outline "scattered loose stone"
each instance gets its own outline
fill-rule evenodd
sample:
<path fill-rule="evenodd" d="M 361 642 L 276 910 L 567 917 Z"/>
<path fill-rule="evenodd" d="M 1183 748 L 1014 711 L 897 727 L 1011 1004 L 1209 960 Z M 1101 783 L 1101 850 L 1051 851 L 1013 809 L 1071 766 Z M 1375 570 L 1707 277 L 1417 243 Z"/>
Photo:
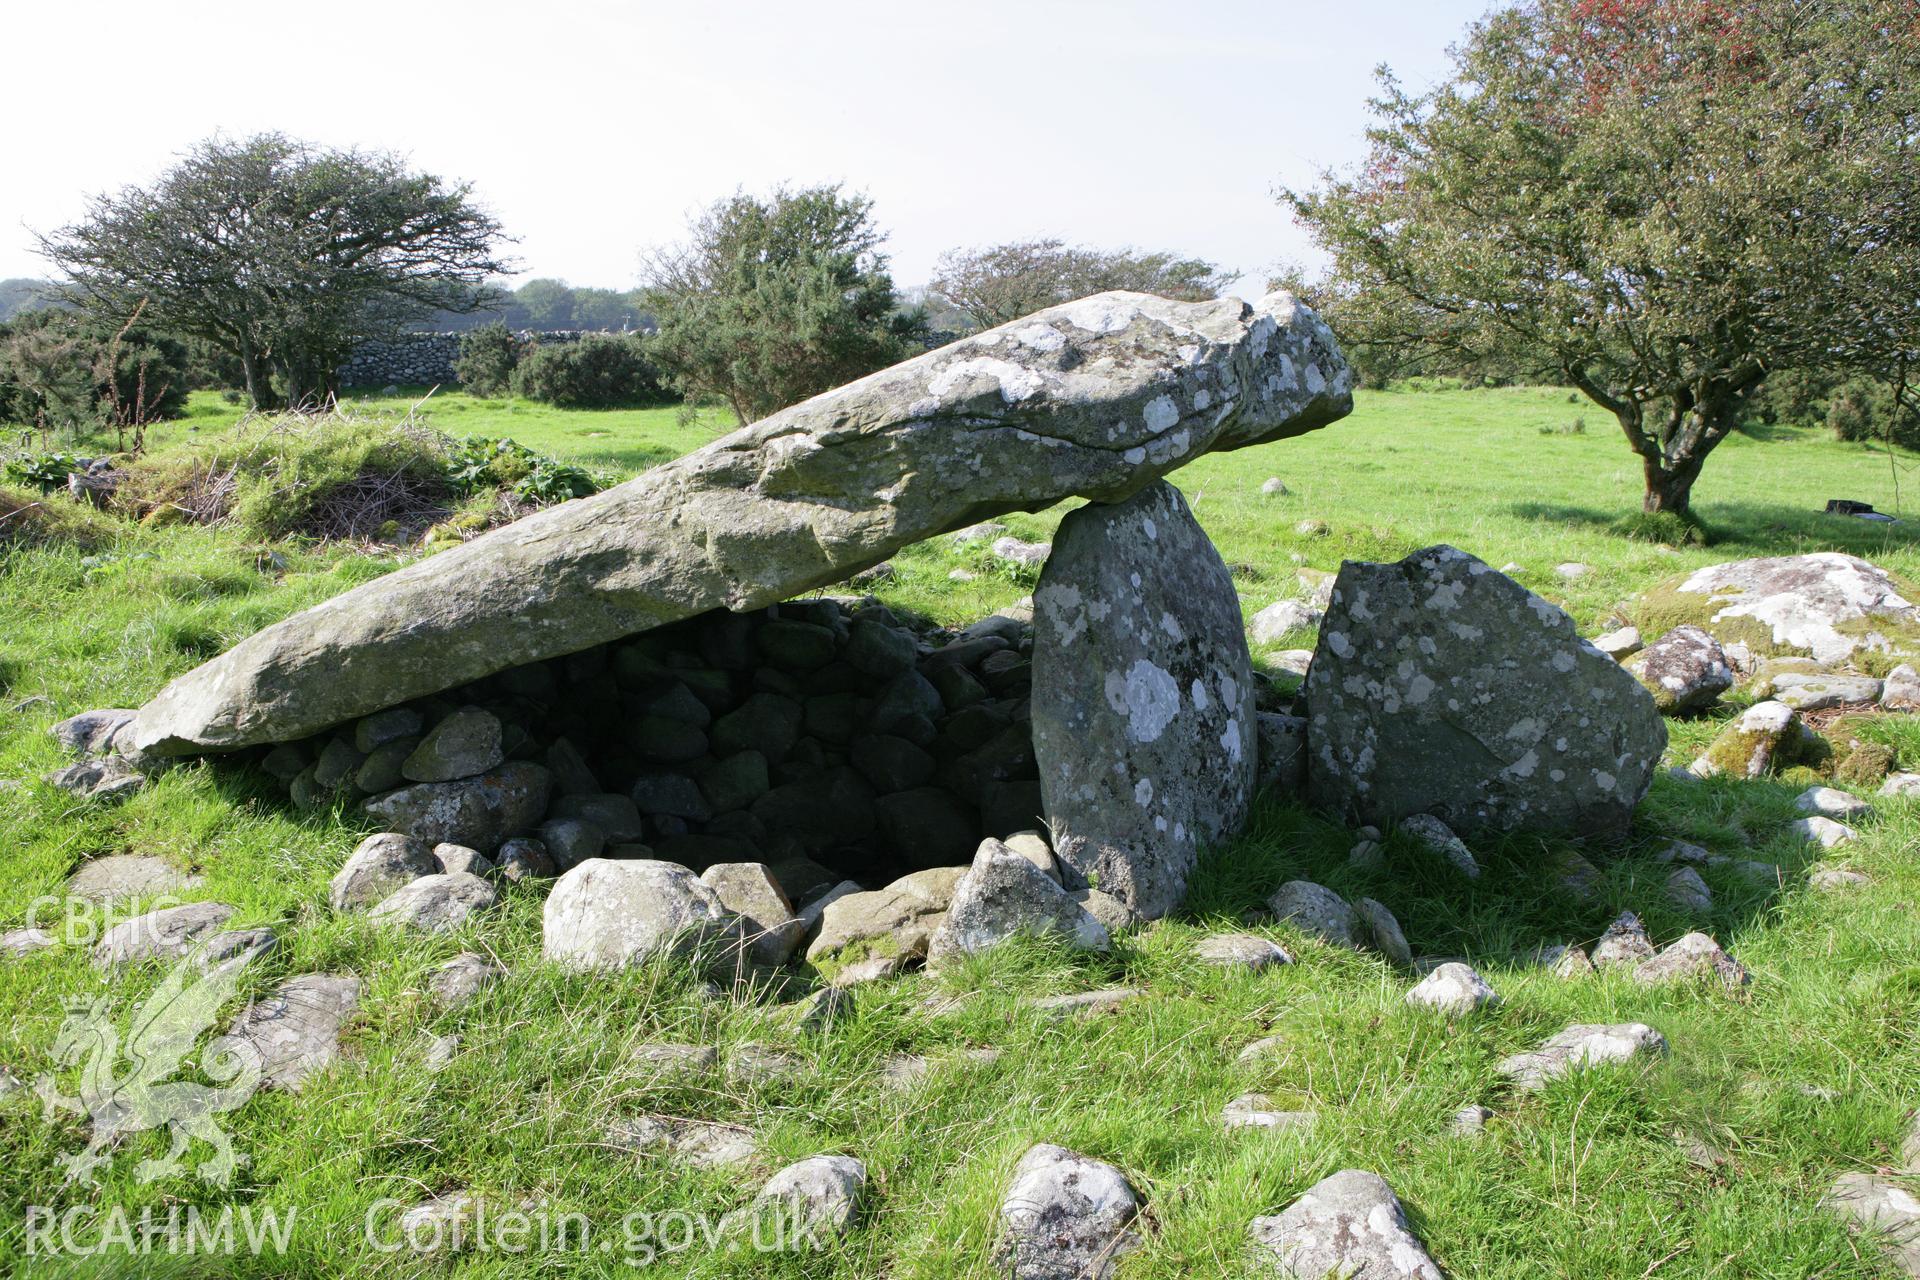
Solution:
<path fill-rule="evenodd" d="M 796 1030 L 806 1033 L 822 1032 L 854 1015 L 856 998 L 844 983 L 818 989 L 796 1004 L 793 1019 Z"/>
<path fill-rule="evenodd" d="M 1297 522 L 1293 529 L 1296 535 L 1304 537 L 1324 537 L 1330 535 L 1330 528 L 1326 521 L 1312 518 L 1308 518 Z"/>
<path fill-rule="evenodd" d="M 1302 1280 L 1374 1280 L 1446 1280 L 1444 1273 L 1411 1230 L 1402 1205 L 1386 1181 L 1372 1172 L 1348 1169 L 1321 1180 L 1279 1215 L 1254 1218 L 1249 1229 L 1255 1246 L 1269 1255 L 1284 1275 Z"/>
<path fill-rule="evenodd" d="M 181 872 L 163 858 L 147 855 L 109 855 L 84 862 L 68 879 L 65 892 L 75 897 L 102 904 L 138 898 L 185 892 L 198 887 L 202 882 L 200 877 Z"/>
<path fill-rule="evenodd" d="M 715 863 L 701 874 L 700 881 L 713 891 L 725 908 L 740 918 L 750 958 L 763 965 L 776 966 L 786 963 L 800 943 L 804 926 L 793 911 L 790 900 L 767 866 L 759 862 Z"/>
<path fill-rule="evenodd" d="M 46 775 L 49 784 L 82 798 L 109 801 L 122 799 L 145 786 L 148 780 L 147 776 L 120 756 L 109 756 L 78 762 Z"/>
<path fill-rule="evenodd" d="M 1027 542 L 1011 536 L 1002 536 L 993 542 L 991 548 L 993 556 L 997 559 L 1028 568 L 1039 568 L 1047 562 L 1052 551 L 1052 544 Z"/>
<path fill-rule="evenodd" d="M 1862 1230 L 1877 1237 L 1887 1251 L 1910 1276 L 1920 1277 L 1920 1198 L 1890 1178 L 1858 1171 L 1841 1174 L 1822 1202 L 1824 1208 L 1849 1220 Z"/>
<path fill-rule="evenodd" d="M 760 1152 L 752 1131 L 740 1127 L 697 1120 L 657 1116 L 647 1116 L 615 1122 L 606 1136 L 612 1144 L 640 1154 L 658 1155 L 695 1168 L 715 1168 L 744 1165 L 753 1162 Z"/>
<path fill-rule="evenodd" d="M 1083 1015 L 1112 1012 L 1144 993 L 1138 988 L 1112 988 L 1086 992 L 1026 999 L 1021 1002 L 1023 1007 L 1048 1017 L 1063 1019 Z"/>
<path fill-rule="evenodd" d="M 1831 673 L 1800 673 L 1786 672 L 1773 677 L 1771 693 L 1775 699 L 1799 711 L 1817 711 L 1840 707 L 1867 707 L 1880 699 L 1884 683 L 1877 678 Z"/>
<path fill-rule="evenodd" d="M 1140 1210 L 1139 1196 L 1118 1168 L 1051 1144 L 1038 1144 L 1021 1157 L 1000 1208 L 1000 1232 L 993 1254 L 993 1264 L 1017 1280 L 1105 1280 L 1117 1259 L 1139 1247 L 1139 1238 L 1129 1229 Z"/>
<path fill-rule="evenodd" d="M 1283 496 L 1289 493 L 1288 488 L 1280 477 L 1270 477 L 1261 484 L 1260 492 L 1264 497 Z"/>
<path fill-rule="evenodd" d="M 1617 664 L 1585 643 L 1566 613 L 1464 552 L 1438 545 L 1391 564 L 1344 563 L 1305 689 L 1310 713 L 1308 794 L 1314 803 L 1355 823 L 1402 823 L 1418 814 L 1431 814 L 1457 833 L 1518 830 L 1588 836 L 1626 830 L 1666 746 L 1666 725 L 1643 688 Z"/>
<path fill-rule="evenodd" d="M 776 1220 L 767 1227 L 775 1233 L 770 1238 L 784 1240 L 825 1239 L 842 1235 L 851 1229 L 868 1180 L 865 1162 L 844 1155 L 819 1155 L 794 1163 L 774 1174 L 756 1196 L 752 1210 L 757 1222 L 765 1223 L 769 1216 Z"/>
<path fill-rule="evenodd" d="M 1592 570 L 1591 566 L 1581 562 L 1563 562 L 1555 566 L 1554 572 L 1560 577 L 1569 581 L 1581 578 L 1589 574 Z"/>
<path fill-rule="evenodd" d="M 1307 1111 L 1287 1111 L 1274 1108 L 1272 1100 L 1267 1094 L 1249 1093 L 1230 1100 L 1223 1109 L 1222 1123 L 1225 1128 L 1301 1128 L 1311 1126 L 1316 1120 L 1315 1112 Z"/>
<path fill-rule="evenodd" d="M 1642 1023 L 1618 1024 L 1574 1024 L 1544 1041 L 1537 1050 L 1508 1057 L 1495 1068 L 1525 1091 L 1539 1091 L 1548 1083 L 1580 1069 L 1601 1065 L 1628 1062 L 1644 1055 L 1664 1056 L 1668 1044 L 1658 1032 Z"/>
<path fill-rule="evenodd" d="M 0 955 L 10 959 L 17 959 L 54 946 L 55 939 L 44 930 L 36 928 L 22 928 L 0 934 Z"/>
<path fill-rule="evenodd" d="M 727 1057 L 727 1073 L 733 1080 L 749 1084 L 762 1084 L 804 1074 L 808 1069 L 808 1061 L 796 1053 L 759 1043 L 745 1043 L 735 1047 Z"/>
<path fill-rule="evenodd" d="M 945 867 L 912 873 L 877 891 L 864 892 L 856 882 L 844 881 L 803 908 L 799 914 L 813 935 L 805 954 L 808 961 L 817 965 L 842 951 L 865 944 L 892 955 L 923 956 L 931 934 L 943 921 L 958 884 L 970 868 Z"/>
<path fill-rule="evenodd" d="M 1387 862 L 1383 845 L 1379 841 L 1362 839 L 1351 848 L 1348 857 L 1349 865 L 1358 870 L 1373 872 L 1384 870 Z"/>
<path fill-rule="evenodd" d="M 1360 921 L 1353 908 L 1330 889 L 1312 882 L 1297 880 L 1287 882 L 1269 899 L 1268 905 L 1277 921 L 1292 924 L 1334 945 L 1357 949 L 1361 946 Z"/>
<path fill-rule="evenodd" d="M 1830 849 L 1850 842 L 1856 838 L 1856 832 L 1850 827 L 1822 816 L 1813 816 L 1790 823 L 1788 829 L 1790 834 L 1804 841 Z"/>
<path fill-rule="evenodd" d="M 458 1050 L 461 1039 L 456 1035 L 448 1034 L 430 1037 L 422 1052 L 423 1065 L 431 1072 L 438 1073 L 450 1065 Z"/>
<path fill-rule="evenodd" d="M 1449 1131 L 1456 1136 L 1469 1137 L 1478 1136 L 1495 1114 L 1490 1108 L 1477 1104 L 1471 1104 L 1456 1111 L 1449 1121 Z"/>
<path fill-rule="evenodd" d="M 1712 910 L 1713 898 L 1711 890 L 1697 871 L 1690 867 L 1682 867 L 1672 872 L 1666 880 L 1665 888 L 1668 901 L 1678 910 L 1696 913 L 1702 913 Z"/>
<path fill-rule="evenodd" d="M 1320 625 L 1324 612 L 1298 600 L 1281 600 L 1257 612 L 1249 622 L 1249 630 L 1253 643 L 1264 646 L 1278 643 L 1291 633 L 1311 629 Z"/>
<path fill-rule="evenodd" d="M 1871 814 L 1873 810 L 1869 802 L 1839 789 L 1823 786 L 1812 786 L 1795 798 L 1794 805 L 1799 811 L 1841 821 L 1859 818 Z"/>
<path fill-rule="evenodd" d="M 1314 650 L 1304 649 L 1291 649 L 1272 652 L 1265 656 L 1268 664 L 1282 671 L 1304 678 L 1310 671 Z"/>
<path fill-rule="evenodd" d="M 1725 776 L 1748 779 L 1763 778 L 1788 756 L 1800 740 L 1801 727 L 1794 709 L 1778 701 L 1765 701 L 1753 705 L 1720 731 L 1708 748 L 1690 767 L 1690 772 L 1699 777 Z"/>
<path fill-rule="evenodd" d="M 1871 883 L 1870 878 L 1852 869 L 1823 867 L 1814 869 L 1809 878 L 1809 883 L 1814 889 L 1825 892 L 1830 892 L 1866 886 Z"/>
<path fill-rule="evenodd" d="M 406 927 L 429 933 L 443 933 L 459 928 L 475 913 L 492 907 L 496 901 L 496 891 L 484 880 L 465 872 L 429 874 L 406 884 L 372 908 L 369 919 L 382 924 Z"/>
<path fill-rule="evenodd" d="M 1883 683 L 1880 699 L 1880 706 L 1887 711 L 1906 712 L 1920 710 L 1920 673 L 1911 665 L 1902 662 L 1889 672 Z"/>
<path fill-rule="evenodd" d="M 1411 948 L 1395 916 L 1385 905 L 1372 898 L 1362 897 L 1353 904 L 1355 912 L 1373 947 L 1394 964 L 1403 967 L 1411 966 L 1413 962 Z"/>
<path fill-rule="evenodd" d="M 361 842 L 330 883 L 329 900 L 335 912 L 375 906 L 408 883 L 423 877 L 443 873 L 442 864 L 425 842 L 412 836 L 396 833 L 384 833 L 370 836 Z"/>
<path fill-rule="evenodd" d="M 192 958 L 201 971 L 210 971 L 218 967 L 233 969 L 243 968 L 272 951 L 277 944 L 277 937 L 271 929 L 256 928 L 250 929 L 223 931 L 201 936 L 192 948 Z"/>
<path fill-rule="evenodd" d="M 849 988 L 893 978 L 905 971 L 914 958 L 903 954 L 895 953 L 869 956 L 845 965 L 834 972 L 830 980 L 830 985 L 837 988 Z"/>
<path fill-rule="evenodd" d="M 1734 674 L 1719 643 L 1706 631 L 1696 626 L 1675 627 L 1622 664 L 1650 691 L 1658 708 L 1665 714 L 1681 714 L 1710 706 L 1734 684 Z"/>
<path fill-rule="evenodd" d="M 453 1008 L 471 1001 L 487 986 L 505 975 L 505 970 L 490 958 L 474 952 L 464 952 L 437 968 L 428 981 L 428 990 L 433 999 L 445 1008 Z"/>
<path fill-rule="evenodd" d="M 1609 925 L 1593 949 L 1591 960 L 1594 967 L 1602 969 L 1625 964 L 1636 964 L 1655 955 L 1656 951 L 1642 923 L 1634 912 L 1624 912 Z"/>
<path fill-rule="evenodd" d="M 883 1085 L 893 1091 L 904 1091 L 914 1088 L 929 1075 L 933 1065 L 925 1056 L 909 1053 L 895 1053 L 882 1060 L 880 1071 Z"/>
<path fill-rule="evenodd" d="M 1637 627 L 1626 626 L 1593 638 L 1590 643 L 1601 652 L 1618 661 L 1640 652 L 1643 647 L 1641 634 Z"/>
<path fill-rule="evenodd" d="M 1075 947 L 1104 952 L 1112 945 L 1107 929 L 1032 862 L 991 837 L 981 843 L 970 868 L 957 885 L 945 919 L 933 933 L 927 946 L 930 963 L 978 953 L 1018 935 L 1062 937 Z"/>
<path fill-rule="evenodd" d="M 94 949 L 94 962 L 103 969 L 158 959 L 177 959 L 186 956 L 200 938 L 219 929 L 234 912 L 233 907 L 217 902 L 198 902 L 149 912 L 112 926 L 104 931 Z"/>
<path fill-rule="evenodd" d="M 711 1045 L 661 1042 L 643 1044 L 635 1048 L 628 1059 L 638 1071 L 656 1081 L 681 1078 L 717 1070 L 719 1062 L 718 1051 Z"/>
<path fill-rule="evenodd" d="M 1700 932 L 1692 932 L 1677 940 L 1655 957 L 1642 961 L 1634 971 L 1635 980 L 1646 985 L 1711 978 L 1731 992 L 1751 981 L 1748 972 L 1725 952 L 1711 936 Z"/>
<path fill-rule="evenodd" d="M 1906 772 L 1896 772 L 1887 776 L 1878 793 L 1883 796 L 1911 797 L 1920 796 L 1920 773 Z"/>
<path fill-rule="evenodd" d="M 250 1044 L 260 1055 L 263 1086 L 298 1090 L 309 1076 L 331 1065 L 338 1058 L 340 1029 L 358 1006 L 360 980 L 350 975 L 310 974 L 289 979 L 268 996 L 249 1004 L 236 1020 L 228 1033 Z"/>
<path fill-rule="evenodd" d="M 1501 997 L 1474 969 L 1463 963 L 1447 963 L 1440 966 L 1406 994 L 1405 1001 L 1409 1005 L 1433 1009 L 1451 1016 L 1460 1016 L 1499 1002 Z"/>
<path fill-rule="evenodd" d="M 1557 888 L 1577 901 L 1591 901 L 1596 895 L 1602 876 L 1600 869 L 1574 849 L 1562 848 L 1549 854 L 1548 872 Z"/>
<path fill-rule="evenodd" d="M 1248 934 L 1213 934 L 1200 939 L 1194 946 L 1194 955 L 1203 962 L 1215 966 L 1237 968 L 1256 972 L 1269 966 L 1291 964 L 1294 958 L 1282 947 L 1267 939 Z"/>
<path fill-rule="evenodd" d="M 1548 949 L 1547 953 L 1543 953 L 1543 962 L 1549 966 L 1557 979 L 1568 980 L 1594 973 L 1597 969 L 1585 949 L 1578 946 L 1562 946 Z"/>
<path fill-rule="evenodd" d="M 462 872 L 484 878 L 493 875 L 496 869 L 495 863 L 485 855 L 464 846 L 443 843 L 434 847 L 432 854 L 441 871 L 447 873 Z"/>
<path fill-rule="evenodd" d="M 1244 1063 L 1254 1062 L 1267 1057 L 1282 1055 L 1289 1050 L 1286 1036 L 1277 1034 L 1260 1038 L 1243 1047 L 1236 1056 L 1238 1061 Z"/>
<path fill-rule="evenodd" d="M 500 846 L 493 860 L 499 875 L 510 882 L 519 883 L 531 880 L 552 878 L 558 874 L 558 869 L 543 844 L 536 839 L 521 838 L 508 840 Z"/>
<path fill-rule="evenodd" d="M 1056 883 L 1062 883 L 1061 872 L 1046 837 L 1037 831 L 1023 831 L 1007 836 L 1002 843 L 1010 850 L 1024 857 Z"/>
<path fill-rule="evenodd" d="M 714 892 L 682 865 L 647 859 L 623 860 L 592 859 L 570 870 L 556 882 L 543 910 L 543 955 L 569 968 L 582 969 L 629 966 L 662 952 L 689 953 L 738 950 L 742 926 Z"/>
<path fill-rule="evenodd" d="M 1429 814 L 1413 814 L 1402 820 L 1398 828 L 1431 852 L 1440 856 L 1468 879 L 1478 879 L 1481 871 L 1472 853 L 1445 823 Z"/>
<path fill-rule="evenodd" d="M 1713 857 L 1711 851 L 1702 846 L 1675 838 L 1654 855 L 1656 861 L 1664 863 L 1674 863 L 1699 866 L 1708 865 Z"/>
<path fill-rule="evenodd" d="M 101 709 L 81 713 L 51 725 L 49 731 L 68 754 L 77 757 L 103 754 L 111 750 L 115 736 L 138 714 L 136 710 L 122 709 Z"/>

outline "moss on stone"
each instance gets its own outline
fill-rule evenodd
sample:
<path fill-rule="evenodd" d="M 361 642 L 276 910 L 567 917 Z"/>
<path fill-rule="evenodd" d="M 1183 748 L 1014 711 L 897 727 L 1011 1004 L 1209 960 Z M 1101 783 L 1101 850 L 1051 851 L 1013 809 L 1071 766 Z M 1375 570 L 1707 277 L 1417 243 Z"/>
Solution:
<path fill-rule="evenodd" d="M 1795 765 L 1782 770 L 1777 776 L 1779 781 L 1790 786 L 1805 786 L 1820 785 L 1828 780 L 1819 770 L 1806 765 Z"/>

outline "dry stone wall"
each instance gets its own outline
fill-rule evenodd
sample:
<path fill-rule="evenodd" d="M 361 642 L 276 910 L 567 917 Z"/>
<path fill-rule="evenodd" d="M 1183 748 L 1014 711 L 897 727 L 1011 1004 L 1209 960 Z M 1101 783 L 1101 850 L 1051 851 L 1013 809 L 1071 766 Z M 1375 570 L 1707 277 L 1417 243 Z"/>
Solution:
<path fill-rule="evenodd" d="M 457 382 L 454 366 L 458 358 L 462 331 L 409 334 L 396 339 L 362 342 L 337 372 L 341 387 L 352 389 L 397 386 L 450 386 Z M 524 341 L 543 345 L 578 341 L 592 331 L 574 330 L 527 330 L 516 335 Z"/>

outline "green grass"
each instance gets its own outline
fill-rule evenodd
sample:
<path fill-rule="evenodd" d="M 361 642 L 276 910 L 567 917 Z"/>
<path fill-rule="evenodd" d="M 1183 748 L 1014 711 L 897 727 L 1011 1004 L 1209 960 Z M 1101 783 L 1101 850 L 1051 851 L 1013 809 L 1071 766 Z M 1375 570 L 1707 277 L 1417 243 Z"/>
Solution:
<path fill-rule="evenodd" d="M 812 1038 L 789 1031 L 768 998 L 709 999 L 669 966 L 585 980 L 539 962 L 539 893 L 510 889 L 503 908 L 455 937 L 402 940 L 326 910 L 325 883 L 365 829 L 349 814 L 294 815 L 264 781 L 230 768 L 187 765 L 117 808 L 77 803 L 37 781 L 61 762 L 45 727 L 78 709 L 141 703 L 165 680 L 267 623 L 393 567 L 395 556 L 290 545 L 285 571 L 261 571 L 260 547 L 223 530 L 129 528 L 104 552 L 45 547 L 0 558 L 0 709 L 30 703 L 0 721 L 0 811 L 0 927 L 12 927 L 87 856 L 154 852 L 206 877 L 195 892 L 281 931 L 282 949 L 246 976 L 249 995 L 297 972 L 351 969 L 366 982 L 343 1065 L 297 1095 L 261 1094 L 224 1122 L 251 1164 L 226 1192 L 183 1179 L 138 1186 L 130 1170 L 163 1146 L 152 1134 L 132 1140 L 96 1193 L 60 1189 L 56 1157 L 86 1137 L 76 1117 L 44 1121 L 30 1092 L 0 1098 L 0 1270 L 30 1275 L 631 1275 L 622 1250 L 424 1259 L 370 1252 L 361 1225 L 372 1205 L 467 1187 L 502 1207 L 530 1199 L 592 1221 L 595 1242 L 620 1239 L 625 1214 L 737 1209 L 759 1183 L 753 1174 L 679 1171 L 606 1145 L 608 1119 L 654 1111 L 751 1124 L 774 1166 L 821 1151 L 860 1155 L 873 1178 L 863 1226 L 827 1255 L 776 1258 L 692 1249 L 655 1264 L 685 1276 L 984 1277 L 998 1199 L 1014 1162 L 1031 1142 L 1055 1141 L 1123 1166 L 1147 1198 L 1152 1226 L 1121 1276 L 1248 1276 L 1245 1226 L 1339 1167 L 1370 1167 L 1394 1183 L 1433 1252 L 1456 1277 L 1867 1278 L 1897 1273 L 1814 1207 L 1837 1172 L 1894 1162 L 1906 1115 L 1920 1104 L 1920 806 L 1893 800 L 1836 861 L 1868 873 L 1870 887 L 1817 895 L 1801 885 L 1811 852 L 1786 839 L 1793 789 L 1775 782 L 1657 783 L 1594 903 L 1576 904 L 1537 881 L 1538 841 L 1476 842 L 1485 878 L 1465 887 L 1399 845 L 1380 874 L 1347 866 L 1353 834 L 1298 806 L 1266 802 L 1243 837 L 1206 861 L 1183 916 L 1131 937 L 1106 961 L 1015 947 L 939 980 L 921 975 L 861 991 L 853 1020 Z M 1895 506 L 1887 457 L 1789 428 L 1731 440 L 1710 461 L 1696 498 L 1716 545 L 1669 550 L 1608 531 L 1638 500 L 1638 466 L 1599 413 L 1549 389 L 1363 394 L 1353 418 L 1302 440 L 1199 460 L 1176 477 L 1240 578 L 1248 613 L 1295 590 L 1294 571 L 1450 542 L 1514 573 L 1592 630 L 1662 579 L 1723 558 L 1842 548 L 1920 581 L 1910 532 L 1819 514 L 1828 496 Z M 1404 1009 L 1405 975 L 1277 929 L 1300 962 L 1253 977 L 1200 968 L 1186 952 L 1294 876 L 1381 899 L 1398 915 L 1418 955 L 1468 954 L 1506 999 L 1490 1014 L 1451 1025 Z M 21 1257 L 25 1205 L 244 1205 L 298 1212 L 286 1256 L 50 1262 Z M 1590 939 L 1622 908 L 1640 910 L 1660 942 L 1695 926 L 1711 930 L 1755 975 L 1746 999 L 1639 988 L 1620 975 L 1562 984 L 1523 962 L 1536 945 Z M 454 395 L 429 400 L 430 424 L 455 434 L 507 435 L 544 452 L 630 472 L 714 436 L 666 411 L 570 413 Z M 138 1003 L 158 974 L 103 979 L 76 948 L 0 964 L 0 1064 L 30 1080 L 43 1069 L 69 994 Z M 1648 1021 L 1673 1045 L 1666 1063 L 1576 1078 L 1524 1099 L 1501 1086 L 1493 1063 L 1573 1021 Z M 743 1087 L 715 1077 L 657 1086 L 627 1065 L 633 1044 L 659 1039 L 794 1046 L 814 1068 L 800 1081 Z M 1013 600 L 1029 584 L 940 545 L 903 552 L 884 598 L 959 623 Z M 1696 921 L 1666 907 L 1652 851 L 1672 836 L 1783 867 L 1785 884 L 1765 887 L 1713 867 L 1714 912 Z M 465 947 L 496 953 L 513 975 L 458 1012 L 437 1014 L 422 996 L 430 969 Z M 1042 1022 L 1017 999 L 1113 984 L 1143 987 L 1147 996 L 1113 1014 L 1065 1025 Z M 1321 1115 L 1304 1133 L 1222 1132 L 1219 1108 L 1248 1089 Z M 948 1061 L 912 1093 L 880 1086 L 884 1057 L 993 1045 L 1006 1054 L 991 1067 Z M 229 424 L 232 407 L 202 396 L 159 443 Z M 1478 1141 L 1446 1136 L 1451 1112 L 1477 1100 L 1500 1113 Z M 1672 723 L 1671 763 L 1692 758 L 1723 716 Z M 1920 724 L 1879 721 L 1870 733 L 1920 765 Z M 455 1062 L 437 1076 L 421 1065 L 428 1035 L 459 1034 Z M 1235 1061 L 1241 1045 L 1283 1034 L 1288 1050 L 1255 1066 Z M 1708 1142 L 1727 1158 L 1711 1170 L 1688 1162 L 1675 1135 Z M 1059 510 L 1008 518 L 1021 536 L 1045 537 Z M 941 988 L 973 995 L 937 1016 L 921 1003 Z M 1294 493 L 1263 499 L 1258 484 L 1277 473 Z M 1576 559 L 1594 572 L 1568 583 L 1552 567 Z M 1327 521 L 1328 537 L 1293 534 L 1306 517 Z"/>
<path fill-rule="evenodd" d="M 678 405 L 616 410 L 566 410 L 518 398 L 481 399 L 462 392 L 409 387 L 396 396 L 355 393 L 343 398 L 343 405 L 355 413 L 413 412 L 427 426 L 453 436 L 508 437 L 540 453 L 626 474 L 636 473 L 696 448 L 733 428 L 731 413 L 708 407 L 689 420 Z M 213 391 L 192 392 L 185 417 L 153 427 L 148 436 L 156 452 L 199 434 L 223 431 L 238 422 L 245 411 Z"/>

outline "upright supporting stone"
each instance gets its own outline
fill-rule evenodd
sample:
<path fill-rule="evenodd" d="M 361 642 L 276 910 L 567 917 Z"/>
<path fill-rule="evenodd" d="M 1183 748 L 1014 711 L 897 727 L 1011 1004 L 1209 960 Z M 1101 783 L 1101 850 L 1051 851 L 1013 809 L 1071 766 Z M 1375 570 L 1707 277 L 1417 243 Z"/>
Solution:
<path fill-rule="evenodd" d="M 1257 750 L 1250 657 L 1230 573 L 1176 489 L 1161 481 L 1120 504 L 1084 506 L 1064 519 L 1035 595 L 1032 722 L 1045 811 L 1060 857 L 1077 884 L 1091 884 L 1152 918 L 1163 915 L 1180 903 L 1198 848 L 1235 832 L 1245 819 L 1252 794 Z"/>

